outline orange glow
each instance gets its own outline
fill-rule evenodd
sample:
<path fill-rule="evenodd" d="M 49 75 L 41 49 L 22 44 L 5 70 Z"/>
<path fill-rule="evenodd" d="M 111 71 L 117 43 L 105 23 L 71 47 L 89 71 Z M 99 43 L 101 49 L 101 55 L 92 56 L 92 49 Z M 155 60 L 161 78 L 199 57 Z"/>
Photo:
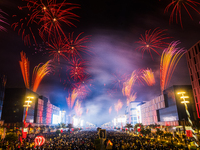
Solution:
<path fill-rule="evenodd" d="M 82 114 L 81 102 L 78 100 L 77 100 L 74 108 L 77 115 L 77 116 L 81 116 Z"/>
<path fill-rule="evenodd" d="M 117 105 L 116 103 L 115 105 L 115 109 L 117 112 L 118 114 L 118 111 L 122 108 L 123 104 L 119 98 Z"/>
<path fill-rule="evenodd" d="M 109 114 L 110 114 L 112 110 L 112 105 L 109 109 Z"/>
<path fill-rule="evenodd" d="M 148 86 L 152 86 L 155 85 L 155 81 L 154 74 L 151 69 L 146 68 L 148 69 L 142 71 L 142 76 L 141 76 L 143 80 L 147 83 Z"/>
<path fill-rule="evenodd" d="M 66 98 L 67 104 L 70 109 L 72 109 L 74 105 L 75 101 L 78 96 L 78 92 L 77 89 L 75 89 L 71 92 L 73 93 L 71 95 L 70 92 L 68 98 Z"/>
<path fill-rule="evenodd" d="M 180 43 L 177 41 L 173 42 L 163 51 L 161 58 L 160 67 L 160 81 L 161 91 L 163 94 L 164 88 L 165 90 L 170 81 L 173 73 L 181 57 L 185 54 L 186 50 L 185 50 L 182 48 L 176 48 L 176 46 Z"/>
<path fill-rule="evenodd" d="M 123 87 L 122 90 L 123 95 L 127 96 L 128 97 L 129 97 L 131 93 L 132 87 L 133 86 L 135 82 L 138 77 L 135 70 L 134 72 L 133 70 L 131 77 L 123 83 Z"/>
<path fill-rule="evenodd" d="M 26 54 L 22 51 L 23 52 L 20 52 L 21 57 L 21 61 L 19 61 L 20 66 L 21 70 L 25 85 L 25 87 L 29 89 L 30 87 L 29 83 L 30 83 L 29 71 L 30 61 L 29 63 L 27 56 L 26 58 Z"/>
<path fill-rule="evenodd" d="M 136 92 L 135 94 L 129 95 L 131 96 L 127 98 L 127 106 L 129 106 L 129 103 L 133 101 L 135 101 L 135 100 L 137 97 L 136 93 L 137 94 Z"/>
<path fill-rule="evenodd" d="M 32 78 L 32 89 L 35 93 L 36 92 L 38 88 L 40 83 L 44 77 L 45 76 L 49 74 L 51 71 L 52 73 L 52 67 L 50 63 L 53 61 L 50 60 L 48 61 L 44 64 L 41 66 L 41 64 L 40 64 L 34 68 Z"/>
<path fill-rule="evenodd" d="M 113 143 L 109 140 L 107 144 L 107 145 L 111 145 L 112 147 Z"/>

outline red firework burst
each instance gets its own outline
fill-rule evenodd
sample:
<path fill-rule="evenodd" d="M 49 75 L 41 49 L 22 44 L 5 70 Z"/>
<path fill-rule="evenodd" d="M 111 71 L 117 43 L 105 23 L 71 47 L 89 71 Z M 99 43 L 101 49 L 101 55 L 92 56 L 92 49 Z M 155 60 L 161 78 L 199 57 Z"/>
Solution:
<path fill-rule="evenodd" d="M 112 76 L 111 81 L 112 81 L 111 85 L 112 85 L 114 89 L 118 89 L 123 87 L 123 84 L 126 80 L 128 76 L 128 75 L 124 73 L 123 75 L 118 69 L 115 73 L 112 73 Z"/>
<path fill-rule="evenodd" d="M 64 23 L 68 25 L 69 26 L 76 26 L 69 20 L 75 20 L 79 21 L 76 18 L 80 17 L 72 12 L 71 11 L 75 9 L 80 8 L 77 4 L 67 3 L 65 3 L 65 0 L 61 3 L 56 3 L 56 0 L 55 0 L 51 2 L 54 2 L 49 4 L 48 7 L 43 7 L 42 5 L 42 8 L 44 11 L 43 15 L 39 15 L 41 14 L 36 12 L 34 16 L 35 18 L 39 18 L 39 20 L 38 24 L 41 24 L 41 28 L 39 29 L 41 32 L 42 33 L 46 33 L 48 34 L 48 38 L 50 38 L 49 36 L 53 33 L 58 33 L 56 34 L 61 35 L 65 36 L 65 35 L 61 27 L 61 23 Z M 45 11 L 44 9 L 45 8 Z"/>
<path fill-rule="evenodd" d="M 151 29 L 145 31 L 145 35 L 143 36 L 141 33 L 140 41 L 135 42 L 138 43 L 142 46 L 137 47 L 136 50 L 138 49 L 142 51 L 142 57 L 145 51 L 147 51 L 151 56 L 153 60 L 153 58 L 151 52 L 152 51 L 153 51 L 159 55 L 160 57 L 160 55 L 157 51 L 157 49 L 162 49 L 167 47 L 169 43 L 168 43 L 163 40 L 169 39 L 172 37 L 168 37 L 166 32 L 167 30 L 168 29 L 161 30 L 163 29 L 155 28 L 151 33 Z"/>
<path fill-rule="evenodd" d="M 6 21 L 7 19 L 3 16 L 6 15 L 8 16 L 8 14 L 7 14 L 0 9 L 0 23 L 6 24 L 9 25 Z M 0 31 L 7 31 L 7 30 L 4 26 L 0 25 Z"/>
<path fill-rule="evenodd" d="M 199 14 L 200 14 L 200 13 L 195 7 L 198 5 L 200 5 L 200 3 L 192 0 L 171 0 L 173 1 L 169 4 L 167 6 L 164 11 L 164 13 L 168 12 L 169 8 L 172 6 L 173 8 L 170 16 L 169 23 L 173 22 L 173 17 L 175 13 L 176 19 L 176 23 L 178 23 L 178 15 L 179 17 L 180 23 L 182 28 L 183 28 L 181 16 L 181 6 L 183 6 L 186 11 L 192 20 L 193 20 L 193 19 L 187 7 L 185 6 L 188 6 L 194 10 Z"/>
<path fill-rule="evenodd" d="M 60 62 L 60 57 L 62 57 L 66 60 L 68 60 L 68 57 L 64 54 L 67 54 L 67 49 L 68 45 L 66 44 L 66 40 L 61 38 L 60 36 L 56 37 L 56 36 L 49 41 L 51 42 L 47 42 L 47 46 L 48 44 L 49 48 L 45 49 L 49 52 L 49 56 L 53 55 L 54 56 L 53 60 L 57 60 L 58 62 L 59 64 Z"/>
<path fill-rule="evenodd" d="M 77 56 L 81 57 L 80 53 L 82 52 L 88 54 L 88 52 L 90 52 L 88 48 L 89 47 L 84 44 L 88 42 L 89 42 L 89 36 L 85 36 L 82 38 L 79 37 L 83 34 L 83 32 L 81 33 L 74 39 L 73 34 L 75 33 L 71 33 L 71 35 L 69 32 L 69 35 L 67 39 L 68 47 L 68 52 L 69 58 L 73 58 L 73 57 Z"/>
<path fill-rule="evenodd" d="M 85 71 L 85 61 L 78 59 L 74 58 L 70 63 L 70 68 L 69 66 L 70 72 L 70 77 L 73 78 L 76 82 L 77 80 L 82 81 L 84 77 L 86 72 Z"/>

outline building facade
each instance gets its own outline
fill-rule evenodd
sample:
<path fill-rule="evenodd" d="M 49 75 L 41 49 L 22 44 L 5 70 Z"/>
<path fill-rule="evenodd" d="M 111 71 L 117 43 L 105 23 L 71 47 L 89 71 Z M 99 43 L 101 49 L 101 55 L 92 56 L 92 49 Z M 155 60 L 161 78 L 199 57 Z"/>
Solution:
<path fill-rule="evenodd" d="M 186 56 L 188 67 L 190 75 L 191 82 L 193 91 L 197 113 L 197 117 L 200 118 L 200 41 L 198 42 L 194 45 L 187 51 Z"/>
<path fill-rule="evenodd" d="M 163 91 L 163 95 L 160 96 L 142 105 L 141 106 L 142 123 L 145 125 L 156 124 L 158 124 L 168 126 L 172 126 L 183 125 L 184 122 L 188 123 L 188 116 L 187 116 L 184 104 L 181 103 L 182 99 L 180 97 L 182 96 L 177 94 L 179 92 L 185 91 L 185 95 L 189 96 L 189 99 L 186 99 L 190 102 L 187 104 L 189 113 L 190 113 L 190 117 L 192 121 L 198 121 L 195 104 L 192 91 L 192 86 L 190 85 L 175 85 Z"/>
<path fill-rule="evenodd" d="M 157 124 L 158 120 L 157 115 L 157 111 L 158 109 L 165 108 L 164 96 L 162 95 L 157 97 L 156 98 L 149 101 L 144 104 L 141 105 L 141 114 L 142 122 L 144 125 Z"/>
<path fill-rule="evenodd" d="M 9 88 L 5 90 L 5 97 L 3 105 L 2 117 L 2 121 L 3 119 L 5 123 L 19 123 L 24 121 L 26 111 L 26 107 L 23 107 L 28 96 L 34 97 L 30 100 L 33 102 L 29 105 L 31 105 L 28 109 L 28 111 L 26 121 L 28 123 L 32 123 L 40 125 L 41 124 L 52 124 L 53 120 L 53 115 L 60 115 L 60 108 L 50 103 L 50 102 L 47 97 L 41 96 L 40 96 L 36 93 L 26 88 Z"/>

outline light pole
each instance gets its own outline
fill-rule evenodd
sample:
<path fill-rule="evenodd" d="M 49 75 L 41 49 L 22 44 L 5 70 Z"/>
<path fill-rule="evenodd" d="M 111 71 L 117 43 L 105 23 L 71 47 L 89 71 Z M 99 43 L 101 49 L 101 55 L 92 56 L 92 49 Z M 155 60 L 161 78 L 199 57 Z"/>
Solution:
<path fill-rule="evenodd" d="M 32 106 L 30 104 L 32 103 L 31 99 L 34 99 L 34 97 L 28 96 L 26 102 L 25 100 L 25 105 L 22 106 L 25 107 L 26 107 L 25 117 L 24 118 L 23 125 L 25 128 L 26 120 L 27 116 L 28 108 Z"/>
<path fill-rule="evenodd" d="M 187 98 L 188 98 L 190 97 L 185 95 L 184 96 L 185 92 L 178 92 L 177 94 L 181 95 L 181 97 L 180 98 L 184 100 L 182 101 L 180 102 L 183 103 L 185 107 L 186 112 L 188 119 L 188 121 L 191 127 L 192 135 L 195 139 L 195 141 L 196 139 L 195 144 L 198 148 L 199 146 L 196 141 L 198 141 L 198 139 L 194 132 L 193 128 L 192 130 L 193 124 L 191 120 L 190 115 L 190 114 L 188 110 L 187 103 L 188 103 L 190 102 L 185 100 Z"/>

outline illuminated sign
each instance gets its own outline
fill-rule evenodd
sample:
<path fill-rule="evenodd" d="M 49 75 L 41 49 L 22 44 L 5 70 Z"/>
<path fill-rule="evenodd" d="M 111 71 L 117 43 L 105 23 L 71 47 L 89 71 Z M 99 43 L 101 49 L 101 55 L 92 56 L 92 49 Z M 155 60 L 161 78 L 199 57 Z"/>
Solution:
<path fill-rule="evenodd" d="M 42 136 L 37 136 L 34 141 L 35 142 L 35 146 L 40 146 L 44 144 L 45 142 L 45 138 Z"/>

